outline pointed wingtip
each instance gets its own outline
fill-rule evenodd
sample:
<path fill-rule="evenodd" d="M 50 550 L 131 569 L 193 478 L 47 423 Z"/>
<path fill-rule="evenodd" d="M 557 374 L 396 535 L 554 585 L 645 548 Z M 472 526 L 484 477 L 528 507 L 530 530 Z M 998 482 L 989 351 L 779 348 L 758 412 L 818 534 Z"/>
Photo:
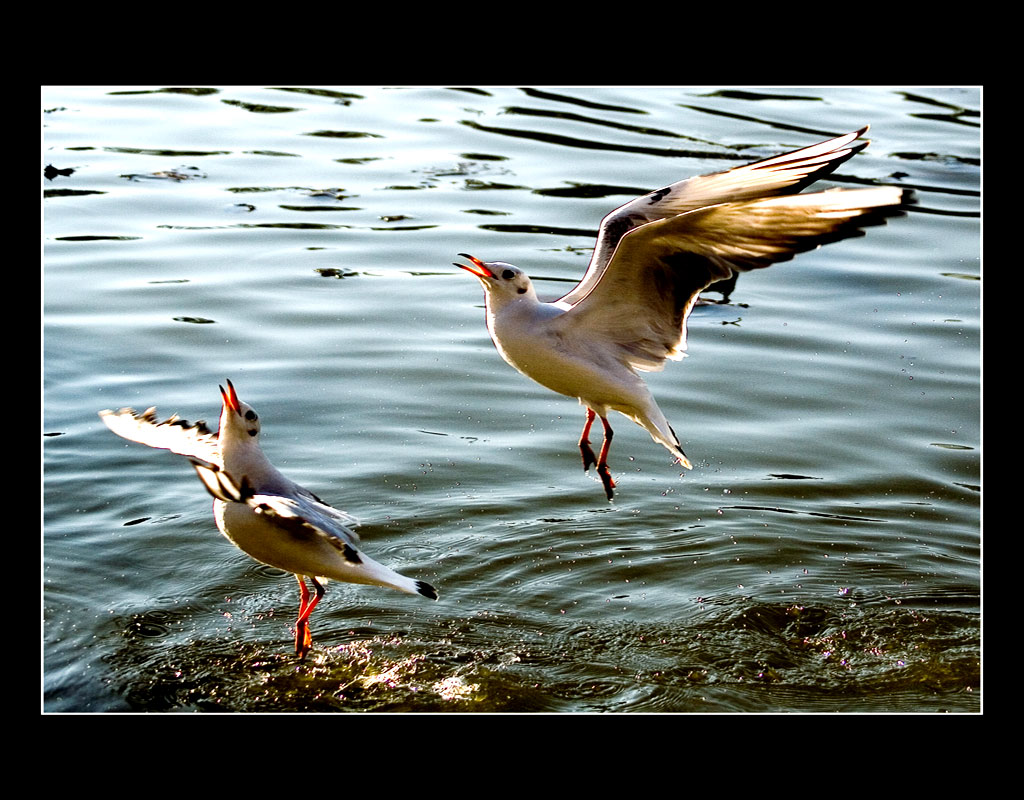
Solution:
<path fill-rule="evenodd" d="M 438 594 L 435 588 L 427 582 L 418 580 L 416 583 L 416 589 L 418 593 L 430 599 L 437 600 L 438 598 Z"/>

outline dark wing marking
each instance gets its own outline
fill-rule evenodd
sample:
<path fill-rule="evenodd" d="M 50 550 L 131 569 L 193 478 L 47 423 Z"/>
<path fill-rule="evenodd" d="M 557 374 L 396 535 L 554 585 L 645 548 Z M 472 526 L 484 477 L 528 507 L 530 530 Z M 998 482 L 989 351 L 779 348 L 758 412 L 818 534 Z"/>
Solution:
<path fill-rule="evenodd" d="M 174 415 L 161 422 L 156 419 L 155 406 L 139 413 L 129 407 L 118 411 L 104 410 L 99 415 L 108 428 L 119 436 L 154 448 L 163 449 L 188 457 L 196 457 L 203 461 L 215 464 L 222 465 L 217 434 L 213 433 L 202 420 L 191 423 Z"/>

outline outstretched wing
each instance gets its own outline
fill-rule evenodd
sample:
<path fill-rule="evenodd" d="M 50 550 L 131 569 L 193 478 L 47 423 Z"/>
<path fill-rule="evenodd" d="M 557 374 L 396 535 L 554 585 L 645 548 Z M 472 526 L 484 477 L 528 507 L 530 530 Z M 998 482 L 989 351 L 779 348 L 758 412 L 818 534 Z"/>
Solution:
<path fill-rule="evenodd" d="M 869 129 L 866 125 L 860 130 L 804 148 L 717 173 L 687 179 L 633 200 L 609 213 L 602 221 L 592 259 L 581 283 L 555 303 L 565 308 L 572 306 L 589 293 L 600 280 L 623 236 L 641 226 L 709 206 L 795 193 L 828 174 L 869 145 L 868 141 L 853 143 Z"/>
<path fill-rule="evenodd" d="M 863 234 L 863 227 L 884 222 L 886 217 L 901 213 L 911 194 L 895 186 L 780 196 L 714 205 L 636 227 L 623 236 L 602 276 L 560 319 L 574 330 L 572 335 L 598 337 L 619 348 L 621 357 L 636 369 L 651 371 L 663 369 L 665 359 L 680 360 L 685 349 L 685 322 L 700 292 L 713 282 L 731 277 L 734 273 L 765 267 L 826 243 Z"/>
<path fill-rule="evenodd" d="M 222 462 L 217 434 L 210 431 L 203 420 L 191 423 L 174 415 L 163 421 L 157 420 L 155 406 L 139 413 L 129 407 L 118 411 L 102 410 L 99 415 L 108 428 L 121 437 L 155 448 L 168 450 L 174 453 L 220 466 Z"/>

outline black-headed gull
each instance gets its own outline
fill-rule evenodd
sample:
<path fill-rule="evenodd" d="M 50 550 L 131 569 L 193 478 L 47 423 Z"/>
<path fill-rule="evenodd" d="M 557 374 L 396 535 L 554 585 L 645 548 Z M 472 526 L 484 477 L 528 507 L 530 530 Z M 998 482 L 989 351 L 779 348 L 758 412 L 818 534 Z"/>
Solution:
<path fill-rule="evenodd" d="M 301 660 L 313 645 L 308 620 L 325 591 L 319 580 L 328 579 L 352 583 L 379 585 L 437 600 L 437 591 L 427 582 L 407 578 L 369 558 L 356 547 L 359 538 L 353 529 L 358 524 L 353 517 L 328 505 L 311 492 L 281 474 L 266 457 L 259 446 L 260 420 L 253 407 L 239 400 L 230 380 L 226 390 L 221 386 L 222 407 L 218 434 L 212 433 L 203 422 L 189 423 L 175 416 L 158 423 L 154 407 L 140 414 L 131 409 L 98 412 L 111 431 L 127 439 L 188 457 L 208 491 L 214 496 L 214 514 L 217 526 L 228 539 L 255 560 L 295 574 L 300 586 L 301 599 L 296 628 L 295 649 Z M 315 594 L 311 597 L 305 578 L 313 584 Z"/>
<path fill-rule="evenodd" d="M 529 277 L 521 269 L 501 261 L 486 262 L 462 252 L 472 265 L 454 264 L 478 277 L 485 291 L 487 328 L 500 355 L 521 373 L 553 391 L 576 398 L 586 407 L 586 420 L 579 443 L 585 471 L 595 464 L 610 501 L 615 485 L 606 461 L 613 433 L 606 415 L 615 409 L 647 430 L 655 441 L 665 446 L 683 467 L 692 468 L 677 437 L 637 371 L 660 371 L 666 359 L 679 360 L 686 354 L 686 321 L 702 290 L 739 272 L 762 268 L 830 242 L 862 234 L 862 229 L 899 213 L 912 200 L 910 191 L 890 186 L 800 194 L 800 190 L 829 173 L 869 144 L 855 141 L 866 132 L 865 128 L 812 146 L 721 172 L 680 181 L 631 201 L 608 214 L 601 223 L 595 249 L 581 283 L 554 302 L 540 302 Z M 600 417 L 605 435 L 599 458 L 595 457 L 588 440 L 594 418 Z"/>

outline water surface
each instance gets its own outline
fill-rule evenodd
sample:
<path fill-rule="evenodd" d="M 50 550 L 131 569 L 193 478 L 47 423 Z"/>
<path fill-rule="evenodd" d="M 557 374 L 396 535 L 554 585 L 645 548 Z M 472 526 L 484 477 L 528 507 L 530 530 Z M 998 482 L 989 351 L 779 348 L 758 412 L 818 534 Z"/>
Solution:
<path fill-rule="evenodd" d="M 980 91 L 967 88 L 851 88 L 742 90 L 703 88 L 519 88 L 45 87 L 42 99 L 44 192 L 43 602 L 44 710 L 51 711 L 973 712 L 980 710 Z M 685 473 L 639 428 L 619 417 L 611 464 L 619 488 L 613 504 L 579 462 L 580 406 L 526 381 L 499 358 L 484 330 L 481 287 L 451 263 L 459 252 L 516 263 L 536 278 L 541 296 L 556 297 L 582 275 L 602 215 L 632 197 L 683 177 L 715 171 L 856 129 L 868 122 L 873 143 L 823 185 L 898 184 L 916 189 L 920 204 L 902 220 L 742 278 L 726 303 L 701 306 L 691 317 L 688 358 L 648 380 L 696 468 Z M 440 589 L 438 603 L 378 588 L 332 584 L 313 618 L 314 650 L 302 665 L 290 651 L 298 591 L 293 577 L 254 562 L 217 534 L 206 495 L 184 460 L 112 436 L 95 412 L 125 406 L 215 421 L 225 377 L 262 414 L 264 450 L 283 471 L 358 518 L 368 554 Z"/>

